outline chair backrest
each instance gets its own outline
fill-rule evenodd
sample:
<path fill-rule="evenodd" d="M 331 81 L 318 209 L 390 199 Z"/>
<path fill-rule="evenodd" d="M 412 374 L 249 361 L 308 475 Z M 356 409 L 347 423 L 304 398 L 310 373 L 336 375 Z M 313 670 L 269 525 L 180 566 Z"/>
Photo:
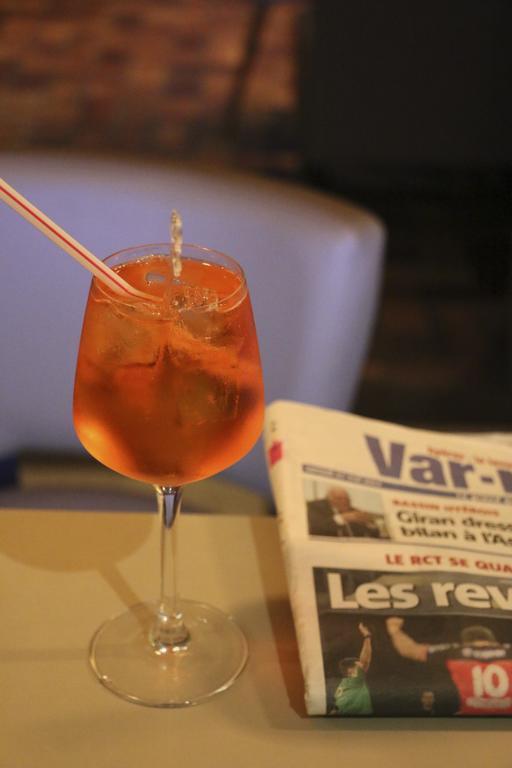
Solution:
<path fill-rule="evenodd" d="M 377 307 L 384 243 L 384 227 L 375 217 L 354 206 L 290 184 L 158 164 L 64 155 L 26 155 L 0 154 L 0 175 L 98 256 L 102 257 L 129 245 L 167 240 L 170 208 L 178 208 L 184 219 L 185 240 L 206 245 L 233 255 L 243 266 L 250 286 L 265 373 L 266 399 L 287 398 L 342 409 L 350 408 L 363 363 Z M 72 395 L 75 361 L 90 275 L 7 206 L 0 205 L 0 368 L 0 458 L 21 449 L 81 450 L 72 426 Z M 256 489 L 268 490 L 262 444 L 225 475 Z"/>

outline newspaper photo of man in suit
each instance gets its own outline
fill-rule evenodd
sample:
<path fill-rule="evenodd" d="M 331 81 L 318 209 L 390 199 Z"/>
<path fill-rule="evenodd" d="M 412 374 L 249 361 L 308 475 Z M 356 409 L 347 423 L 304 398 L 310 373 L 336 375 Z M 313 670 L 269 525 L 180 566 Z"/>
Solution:
<path fill-rule="evenodd" d="M 383 516 L 359 509 L 353 507 L 349 493 L 343 486 L 333 486 L 328 489 L 324 498 L 312 500 L 307 503 L 308 525 L 310 535 L 321 536 L 352 537 L 389 538 L 385 530 Z"/>

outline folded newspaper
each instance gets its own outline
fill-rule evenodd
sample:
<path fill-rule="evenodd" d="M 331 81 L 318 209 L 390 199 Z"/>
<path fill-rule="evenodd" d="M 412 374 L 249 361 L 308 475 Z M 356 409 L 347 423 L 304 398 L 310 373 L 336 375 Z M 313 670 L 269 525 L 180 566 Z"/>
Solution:
<path fill-rule="evenodd" d="M 265 431 L 267 461 L 278 514 L 280 534 L 304 680 L 307 712 L 312 715 L 351 716 L 491 716 L 512 715 L 512 448 L 494 441 L 418 430 L 307 405 L 278 400 L 267 408 Z"/>

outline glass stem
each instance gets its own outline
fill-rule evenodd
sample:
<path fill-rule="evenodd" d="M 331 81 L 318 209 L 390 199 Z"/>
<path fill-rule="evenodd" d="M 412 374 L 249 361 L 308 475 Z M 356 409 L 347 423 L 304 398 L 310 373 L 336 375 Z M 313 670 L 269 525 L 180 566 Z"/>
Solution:
<path fill-rule="evenodd" d="M 181 508 L 182 494 L 182 487 L 156 486 L 158 509 L 161 521 L 160 596 L 156 621 L 151 634 L 151 642 L 157 652 L 162 653 L 184 649 L 189 638 L 189 632 L 185 626 L 179 604 L 176 575 L 176 533 L 175 526 Z"/>

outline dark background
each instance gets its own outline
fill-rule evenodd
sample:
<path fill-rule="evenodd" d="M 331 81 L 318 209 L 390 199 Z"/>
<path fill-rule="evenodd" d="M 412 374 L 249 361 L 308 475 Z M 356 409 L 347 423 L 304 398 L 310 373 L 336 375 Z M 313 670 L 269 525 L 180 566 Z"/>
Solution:
<path fill-rule="evenodd" d="M 508 0 L 434 0 L 410 3 L 405 0 L 225 0 L 146 0 L 143 4 L 129 0 L 0 0 L 0 150 L 65 149 L 184 160 L 285 178 L 349 198 L 379 213 L 388 228 L 387 262 L 381 308 L 354 410 L 364 415 L 445 429 L 508 429 L 512 424 L 510 400 L 512 329 L 511 309 L 512 127 L 510 98 L 512 7 Z"/>

